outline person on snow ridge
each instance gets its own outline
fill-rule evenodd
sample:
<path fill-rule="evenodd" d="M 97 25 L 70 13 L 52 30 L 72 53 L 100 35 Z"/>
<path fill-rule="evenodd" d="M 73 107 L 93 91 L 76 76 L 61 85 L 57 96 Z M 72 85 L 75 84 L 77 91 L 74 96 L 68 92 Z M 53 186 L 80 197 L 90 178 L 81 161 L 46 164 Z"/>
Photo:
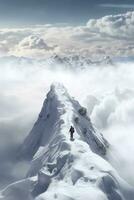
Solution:
<path fill-rule="evenodd" d="M 75 130 L 73 126 L 71 126 L 69 131 L 70 133 L 70 140 L 74 140 L 74 137 L 73 137 Z"/>

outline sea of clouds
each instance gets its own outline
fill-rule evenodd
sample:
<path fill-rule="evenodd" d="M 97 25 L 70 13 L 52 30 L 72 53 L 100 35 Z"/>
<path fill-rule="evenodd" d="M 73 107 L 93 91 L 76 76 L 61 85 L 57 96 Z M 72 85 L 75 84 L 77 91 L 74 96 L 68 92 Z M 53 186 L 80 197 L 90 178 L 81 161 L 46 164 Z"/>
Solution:
<path fill-rule="evenodd" d="M 134 160 L 133 156 L 134 152 L 134 127 L 133 123 L 134 119 L 134 87 L 133 89 L 134 81 L 133 77 L 134 71 L 134 63 L 119 64 L 112 66 L 90 66 L 83 70 L 74 71 L 72 70 L 58 69 L 49 69 L 43 65 L 37 66 L 32 63 L 31 67 L 25 63 L 20 66 L 17 64 L 7 61 L 8 64 L 0 66 L 0 108 L 1 112 L 0 117 L 0 161 L 1 165 L 0 167 L 1 187 L 5 186 L 6 184 L 24 177 L 29 167 L 29 163 L 21 161 L 17 162 L 14 157 L 15 153 L 24 139 L 28 134 L 37 118 L 47 93 L 49 91 L 50 85 L 54 82 L 62 82 L 72 97 L 73 96 L 83 105 L 87 107 L 88 113 L 94 125 L 101 131 L 111 144 L 111 149 L 110 147 L 108 158 L 114 167 L 119 171 L 120 175 L 130 183 L 134 185 L 133 168 Z"/>
<path fill-rule="evenodd" d="M 62 54 L 67 52 L 70 53 L 74 53 L 87 54 L 91 56 L 102 56 L 106 55 L 119 56 L 133 56 L 134 52 L 134 12 L 129 12 L 122 14 L 105 16 L 101 18 L 97 19 L 91 19 L 87 21 L 84 25 L 80 26 L 71 26 L 67 24 L 63 25 L 54 24 L 38 25 L 29 27 L 17 28 L 10 28 L 0 29 L 0 55 L 30 56 L 33 57 L 45 57 L 51 55 L 55 53 Z"/>
<path fill-rule="evenodd" d="M 83 104 L 87 108 L 89 116 L 96 127 L 101 131 L 111 144 L 109 152 L 108 158 L 118 171 L 123 178 L 127 180 L 130 184 L 134 184 L 133 168 L 134 160 L 133 156 L 134 152 L 134 127 L 133 123 L 134 119 L 134 62 L 127 62 L 123 63 L 122 59 L 128 57 L 133 59 L 134 51 L 134 12 L 129 12 L 119 15 L 115 15 L 105 16 L 99 19 L 91 19 L 82 26 L 56 25 L 46 24 L 48 25 L 39 25 L 32 27 L 0 29 L 0 121 L 0 187 L 2 188 L 9 183 L 24 177 L 29 166 L 29 162 L 16 162 L 15 153 L 24 139 L 28 134 L 34 123 L 37 117 L 50 86 L 52 82 L 57 81 L 63 83 L 68 90 L 71 96 L 73 96 Z M 99 59 L 105 56 L 118 57 L 121 62 L 112 66 L 88 66 L 83 70 L 67 70 L 63 67 L 58 68 L 54 66 L 49 69 L 42 60 L 56 54 L 61 55 L 73 55 L 75 54 L 91 58 Z"/>

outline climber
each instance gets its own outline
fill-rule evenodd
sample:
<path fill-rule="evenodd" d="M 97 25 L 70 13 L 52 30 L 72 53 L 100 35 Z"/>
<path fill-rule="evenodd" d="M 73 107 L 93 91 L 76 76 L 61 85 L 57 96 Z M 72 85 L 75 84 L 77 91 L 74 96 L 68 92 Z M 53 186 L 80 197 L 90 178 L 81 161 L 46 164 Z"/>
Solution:
<path fill-rule="evenodd" d="M 71 126 L 69 131 L 70 133 L 70 140 L 73 141 L 74 140 L 73 135 L 75 131 L 75 130 L 73 126 Z"/>

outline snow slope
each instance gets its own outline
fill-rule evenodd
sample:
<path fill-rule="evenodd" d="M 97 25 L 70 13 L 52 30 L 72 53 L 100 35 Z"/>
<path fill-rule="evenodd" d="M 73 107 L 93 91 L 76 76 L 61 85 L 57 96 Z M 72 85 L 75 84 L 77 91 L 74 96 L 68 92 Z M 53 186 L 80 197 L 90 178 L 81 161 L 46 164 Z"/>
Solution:
<path fill-rule="evenodd" d="M 106 160 L 106 156 L 108 149 L 110 146 L 101 133 L 98 132 L 92 124 L 86 113 L 86 109 L 82 107 L 77 101 L 70 97 L 63 85 L 57 83 L 52 85 L 39 115 L 38 119 L 29 135 L 24 142 L 19 153 L 20 157 L 31 159 L 31 166 L 25 179 L 10 185 L 2 191 L 0 199 L 7 200 L 29 200 L 33 199 L 40 200 L 81 200 L 85 199 L 94 200 L 134 200 L 134 190 L 123 180 L 119 176 L 113 168 Z M 71 125 L 73 125 L 75 129 L 74 137 L 74 141 L 70 140 L 69 130 Z"/>

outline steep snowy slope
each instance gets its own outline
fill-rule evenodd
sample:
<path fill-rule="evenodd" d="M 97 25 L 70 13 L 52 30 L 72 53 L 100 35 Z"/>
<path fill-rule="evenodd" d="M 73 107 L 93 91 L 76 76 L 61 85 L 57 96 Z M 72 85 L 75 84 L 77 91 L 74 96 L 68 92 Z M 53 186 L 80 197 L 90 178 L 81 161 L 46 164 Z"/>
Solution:
<path fill-rule="evenodd" d="M 51 87 L 37 121 L 34 126 L 29 135 L 24 142 L 21 148 L 20 155 L 21 157 L 31 159 L 31 166 L 27 174 L 27 178 L 19 182 L 9 185 L 6 189 L 1 192 L 1 199 L 6 200 L 28 200 L 32 199 L 41 200 L 81 200 L 85 199 L 94 200 L 134 200 L 134 192 L 132 188 L 120 178 L 116 172 L 105 159 L 109 145 L 107 141 L 103 137 L 93 126 L 86 114 L 86 109 L 80 106 L 80 105 L 77 101 L 70 97 L 63 85 L 59 84 L 53 84 Z M 75 128 L 74 139 L 72 142 L 70 139 L 70 135 L 69 130 L 71 125 Z"/>
<path fill-rule="evenodd" d="M 53 144 L 57 137 L 57 141 L 59 142 L 64 139 L 64 140 L 68 142 L 69 138 L 69 130 L 71 125 L 75 126 L 76 131 L 75 138 L 77 139 L 84 140 L 89 144 L 92 151 L 102 155 L 106 155 L 106 149 L 108 145 L 107 141 L 103 138 L 104 137 L 93 128 L 92 124 L 86 114 L 86 109 L 80 106 L 80 105 L 77 101 L 70 97 L 66 90 L 62 85 L 54 83 L 56 84 L 52 85 L 50 91 L 47 96 L 47 98 L 44 103 L 43 107 L 40 113 L 37 121 L 28 137 L 22 146 L 22 153 L 26 156 L 33 156 L 39 147 Z"/>

